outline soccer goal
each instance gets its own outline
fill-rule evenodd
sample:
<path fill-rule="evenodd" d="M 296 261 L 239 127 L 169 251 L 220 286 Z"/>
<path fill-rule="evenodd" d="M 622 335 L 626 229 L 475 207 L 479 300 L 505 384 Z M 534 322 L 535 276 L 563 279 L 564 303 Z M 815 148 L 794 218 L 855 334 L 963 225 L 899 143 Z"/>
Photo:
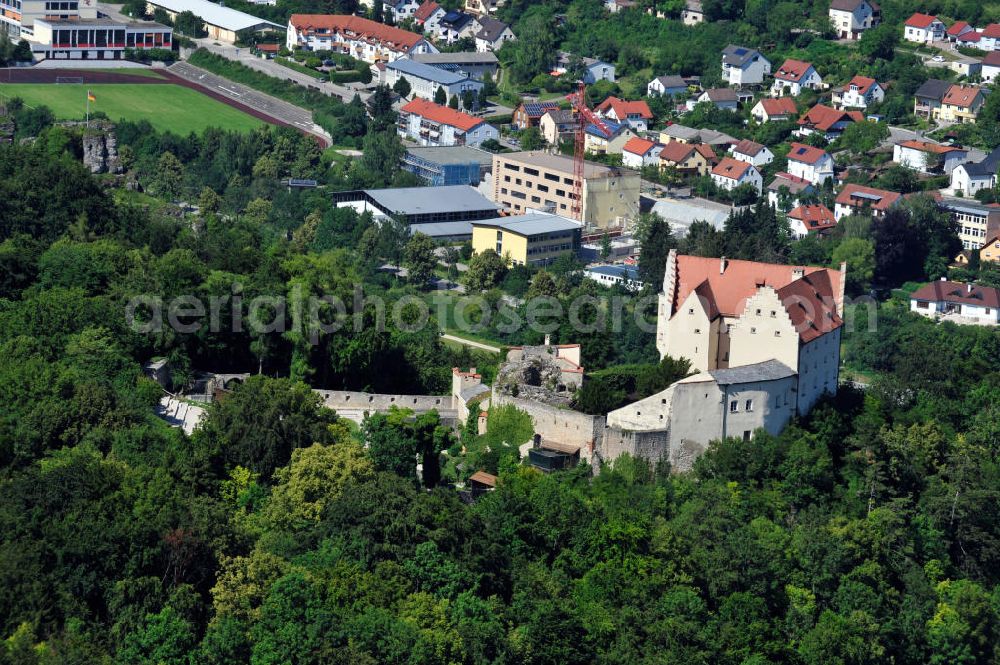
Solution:
<path fill-rule="evenodd" d="M 84 77 L 71 77 L 57 76 L 55 82 L 58 84 L 84 84 Z"/>

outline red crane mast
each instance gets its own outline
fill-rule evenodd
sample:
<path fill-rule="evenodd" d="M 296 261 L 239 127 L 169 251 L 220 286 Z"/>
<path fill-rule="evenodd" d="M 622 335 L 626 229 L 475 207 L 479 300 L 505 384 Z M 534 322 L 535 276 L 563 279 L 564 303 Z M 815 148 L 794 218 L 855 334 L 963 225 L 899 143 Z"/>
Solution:
<path fill-rule="evenodd" d="M 567 96 L 576 117 L 576 126 L 574 134 L 574 171 L 572 213 L 574 218 L 582 222 L 583 218 L 582 202 L 585 164 L 585 131 L 588 124 L 593 124 L 610 137 L 611 131 L 604 121 L 590 110 L 587 105 L 585 84 L 581 81 L 577 92 L 572 93 Z"/>

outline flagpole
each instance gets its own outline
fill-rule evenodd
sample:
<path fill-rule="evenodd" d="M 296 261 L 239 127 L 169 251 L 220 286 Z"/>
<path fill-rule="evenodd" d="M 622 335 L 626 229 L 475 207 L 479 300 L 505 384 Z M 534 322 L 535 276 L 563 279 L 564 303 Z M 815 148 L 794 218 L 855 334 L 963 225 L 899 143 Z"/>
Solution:
<path fill-rule="evenodd" d="M 86 115 L 86 126 L 89 130 L 89 116 L 90 92 L 88 88 L 87 92 Z"/>

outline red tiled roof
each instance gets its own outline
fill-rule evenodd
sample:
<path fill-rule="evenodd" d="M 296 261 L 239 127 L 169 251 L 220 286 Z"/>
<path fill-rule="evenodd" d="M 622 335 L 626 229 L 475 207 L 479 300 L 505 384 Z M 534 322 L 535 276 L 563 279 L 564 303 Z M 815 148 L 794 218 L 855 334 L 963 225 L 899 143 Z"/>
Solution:
<path fill-rule="evenodd" d="M 925 285 L 911 294 L 911 299 L 926 301 L 968 304 L 1000 309 L 1000 289 L 995 288 L 949 281 L 936 281 Z"/>
<path fill-rule="evenodd" d="M 655 142 L 645 139 L 636 136 L 630 139 L 622 148 L 624 152 L 628 152 L 639 155 L 645 155 L 658 144 Z"/>
<path fill-rule="evenodd" d="M 954 85 L 949 88 L 942 101 L 943 104 L 949 104 L 964 108 L 969 108 L 982 93 L 982 89 L 975 86 L 970 86 Z"/>
<path fill-rule="evenodd" d="M 866 94 L 872 86 L 878 82 L 875 79 L 858 75 L 852 78 L 843 88 L 844 91 L 848 91 L 852 86 L 857 86 L 860 94 Z"/>
<path fill-rule="evenodd" d="M 985 66 L 1000 67 L 1000 51 L 992 51 L 983 58 L 982 63 Z"/>
<path fill-rule="evenodd" d="M 691 144 L 682 143 L 677 141 L 672 141 L 664 145 L 660 153 L 660 160 L 678 163 L 686 160 L 691 153 L 695 151 L 696 146 Z"/>
<path fill-rule="evenodd" d="M 726 157 L 721 160 L 719 164 L 713 168 L 712 174 L 717 176 L 729 178 L 738 181 L 743 177 L 752 166 L 750 163 L 737 160 L 730 157 Z"/>
<path fill-rule="evenodd" d="M 425 0 L 421 4 L 415 11 L 413 16 L 415 21 L 419 22 L 423 22 L 430 18 L 440 6 L 438 3 L 431 0 Z"/>
<path fill-rule="evenodd" d="M 925 141 L 911 140 L 907 140 L 897 144 L 902 147 L 909 148 L 925 152 L 940 154 L 957 151 L 962 151 L 962 148 L 931 143 Z"/>
<path fill-rule="evenodd" d="M 964 21 L 957 21 L 947 30 L 947 34 L 953 36 L 959 35 L 962 31 L 970 27 L 968 23 Z"/>
<path fill-rule="evenodd" d="M 707 144 L 696 144 L 694 147 L 695 151 L 702 155 L 709 161 L 713 161 L 718 158 L 716 154 L 711 146 Z"/>
<path fill-rule="evenodd" d="M 357 16 L 347 15 L 293 14 L 289 19 L 289 23 L 300 31 L 305 30 L 325 29 L 334 32 L 352 34 L 357 37 L 376 40 L 383 43 L 410 49 L 423 39 L 422 35 Z"/>
<path fill-rule="evenodd" d="M 752 157 L 755 156 L 765 149 L 765 146 L 750 140 L 746 139 L 742 140 L 733 147 L 733 153 L 738 153 L 747 155 Z"/>
<path fill-rule="evenodd" d="M 602 114 L 607 112 L 609 109 L 613 109 L 617 118 L 623 122 L 629 114 L 636 114 L 645 119 L 652 119 L 653 115 L 645 101 L 626 101 L 613 96 L 607 98 L 595 108 L 595 111 Z"/>
<path fill-rule="evenodd" d="M 832 227 L 837 224 L 834 214 L 826 206 L 819 204 L 812 205 L 801 205 L 788 213 L 788 217 L 802 221 L 808 231 L 818 231 Z"/>
<path fill-rule="evenodd" d="M 1000 24 L 995 23 L 991 23 L 983 30 L 982 35 L 984 37 L 998 39 L 996 38 L 1000 38 Z"/>
<path fill-rule="evenodd" d="M 278 52 L 281 47 L 279 44 L 258 44 L 254 46 L 258 51 L 267 52 Z"/>
<path fill-rule="evenodd" d="M 798 113 L 794 100 L 787 97 L 772 99 L 764 99 L 760 102 L 764 111 L 768 116 L 785 115 L 794 115 Z"/>
<path fill-rule="evenodd" d="M 799 121 L 799 125 L 810 125 L 824 132 L 829 130 L 836 124 L 843 121 L 858 122 L 863 121 L 864 117 L 860 112 L 854 111 L 840 111 L 824 105 L 817 104 L 804 115 Z"/>
<path fill-rule="evenodd" d="M 970 31 L 958 37 L 958 41 L 976 43 L 980 41 L 983 35 L 979 32 L 975 31 Z"/>
<path fill-rule="evenodd" d="M 793 59 L 787 59 L 774 74 L 775 78 L 794 82 L 798 82 L 805 76 L 807 72 L 812 66 L 810 63 Z"/>
<path fill-rule="evenodd" d="M 720 270 L 722 259 L 679 255 L 677 259 L 677 274 L 674 306 L 675 312 L 693 291 L 701 296 L 713 318 L 716 313 L 735 318 L 743 313 L 747 300 L 755 294 L 760 287 L 767 286 L 776 290 L 802 340 L 807 342 L 840 326 L 841 320 L 837 313 L 836 301 L 840 292 L 841 273 L 836 270 L 818 267 L 781 265 L 739 260 L 725 260 L 724 270 Z"/>
<path fill-rule="evenodd" d="M 915 13 L 905 22 L 905 26 L 925 29 L 929 27 L 933 22 L 938 21 L 938 17 L 920 13 Z"/>
<path fill-rule="evenodd" d="M 403 107 L 400 111 L 421 116 L 431 121 L 452 126 L 465 131 L 469 131 L 484 122 L 483 120 L 446 106 L 439 105 L 421 98 L 415 98 Z"/>
<path fill-rule="evenodd" d="M 836 198 L 836 203 L 842 205 L 850 207 L 869 207 L 873 210 L 882 211 L 887 210 L 902 197 L 899 193 L 864 186 L 856 184 L 848 184 Z"/>
<path fill-rule="evenodd" d="M 795 142 L 791 144 L 789 153 L 787 155 L 788 161 L 796 161 L 808 164 L 814 164 L 827 155 L 825 150 L 804 144 Z"/>

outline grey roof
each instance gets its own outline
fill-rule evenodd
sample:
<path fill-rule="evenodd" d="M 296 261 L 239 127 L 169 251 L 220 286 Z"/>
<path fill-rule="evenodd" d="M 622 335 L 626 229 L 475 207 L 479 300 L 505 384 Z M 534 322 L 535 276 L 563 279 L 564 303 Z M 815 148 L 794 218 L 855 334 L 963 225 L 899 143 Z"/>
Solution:
<path fill-rule="evenodd" d="M 572 157 L 559 154 L 554 154 L 544 151 L 523 151 L 511 153 L 501 153 L 496 156 L 501 161 L 508 161 L 552 170 L 571 177 L 574 172 L 574 161 Z M 584 179 L 594 178 L 615 177 L 622 175 L 635 174 L 635 172 L 628 169 L 607 166 L 596 162 L 586 161 L 584 165 Z"/>
<path fill-rule="evenodd" d="M 694 221 L 705 221 L 718 230 L 722 230 L 731 211 L 731 207 L 702 199 L 693 198 L 691 199 L 664 199 L 656 200 L 651 209 L 670 224 L 676 235 L 685 235 L 686 231 Z"/>
<path fill-rule="evenodd" d="M 571 124 L 575 123 L 576 119 L 572 111 L 571 110 L 557 109 L 547 111 L 544 115 L 548 115 L 556 124 Z"/>
<path fill-rule="evenodd" d="M 769 360 L 758 363 L 724 369 L 709 370 L 708 372 L 719 385 L 729 385 L 782 379 L 794 376 L 796 373 L 789 367 L 777 360 Z"/>
<path fill-rule="evenodd" d="M 841 11 L 853 12 L 864 0 L 832 0 L 830 4 L 830 9 Z"/>
<path fill-rule="evenodd" d="M 958 212 L 963 212 L 969 214 L 982 215 L 989 216 L 991 213 L 996 214 L 1000 214 L 1000 209 L 990 207 L 980 203 L 974 199 L 946 197 L 942 197 L 939 202 L 939 206 L 948 210 Z"/>
<path fill-rule="evenodd" d="M 815 187 L 809 182 L 803 182 L 799 180 L 792 180 L 786 177 L 782 174 L 777 174 L 767 188 L 768 190 L 777 192 L 781 186 L 787 187 L 790 194 L 795 194 L 810 189 L 815 191 Z"/>
<path fill-rule="evenodd" d="M 943 98 L 952 84 L 946 81 L 935 79 L 929 79 L 919 87 L 915 94 L 917 98 L 932 99 L 939 101 Z"/>
<path fill-rule="evenodd" d="M 675 75 L 658 76 L 654 80 L 659 81 L 665 89 L 676 88 L 687 88 L 687 84 L 683 78 L 683 77 Z"/>
<path fill-rule="evenodd" d="M 449 185 L 445 186 L 373 189 L 363 191 L 380 206 L 395 213 L 414 214 L 430 214 L 457 211 L 474 211 L 490 209 L 496 209 L 497 205 L 486 198 L 475 188 L 466 185 Z"/>
<path fill-rule="evenodd" d="M 407 152 L 414 157 L 438 164 L 459 164 L 478 163 L 482 166 L 491 166 L 493 154 L 470 146 L 420 146 L 407 148 Z"/>
<path fill-rule="evenodd" d="M 620 265 L 600 265 L 589 267 L 586 271 L 598 274 L 611 276 L 629 280 L 638 281 L 639 278 L 637 269 L 633 267 Z"/>
<path fill-rule="evenodd" d="M 678 124 L 668 126 L 661 132 L 669 137 L 688 142 L 698 141 L 713 146 L 738 143 L 737 139 L 724 133 L 709 129 L 697 129 Z"/>
<path fill-rule="evenodd" d="M 969 163 L 963 165 L 966 172 L 971 176 L 989 176 L 996 175 L 1000 166 L 1000 146 L 989 153 L 984 160 L 979 162 Z"/>
<path fill-rule="evenodd" d="M 477 384 L 460 391 L 460 396 L 463 402 L 467 402 L 482 394 L 490 392 L 490 388 L 488 386 L 481 384 Z"/>
<path fill-rule="evenodd" d="M 421 79 L 433 81 L 445 86 L 451 86 L 470 79 L 469 77 L 421 62 L 417 62 L 408 58 L 401 58 L 387 64 L 385 68 L 396 70 L 404 74 L 414 76 Z"/>
<path fill-rule="evenodd" d="M 134 29 L 140 28 L 149 29 L 171 29 L 167 26 L 153 21 L 116 20 L 109 17 L 101 17 L 103 18 L 85 19 L 35 19 L 50 26 L 61 27 L 65 26 L 76 27 L 85 27 L 118 28 L 124 27 Z"/>
<path fill-rule="evenodd" d="M 583 56 L 580 59 L 585 66 L 589 68 L 599 64 L 614 67 L 613 64 L 602 61 L 595 58 Z M 564 66 L 568 65 L 573 56 L 572 53 L 565 51 L 560 51 L 557 56 L 557 64 Z"/>
<path fill-rule="evenodd" d="M 285 27 L 269 21 L 232 9 L 216 4 L 207 0 L 150 0 L 150 4 L 176 13 L 190 11 L 202 19 L 205 23 L 223 28 L 227 30 L 237 31 L 260 26 L 271 26 L 282 29 Z"/>
<path fill-rule="evenodd" d="M 723 62 L 730 65 L 741 67 L 752 60 L 755 56 L 766 60 L 759 52 L 752 48 L 733 45 L 728 45 L 722 52 Z"/>
<path fill-rule="evenodd" d="M 500 37 L 504 31 L 508 28 L 507 24 L 491 17 L 484 16 L 478 19 L 481 28 L 476 37 L 482 39 L 491 43 L 495 43 Z"/>
<path fill-rule="evenodd" d="M 492 52 L 450 52 L 446 53 L 428 53 L 414 54 L 410 57 L 415 61 L 432 65 L 447 64 L 453 64 L 457 65 L 468 64 L 480 66 L 498 65 L 498 60 Z"/>
<path fill-rule="evenodd" d="M 736 92 L 728 88 L 716 88 L 705 91 L 704 95 L 713 102 L 736 102 L 739 98 Z"/>
<path fill-rule="evenodd" d="M 539 212 L 535 212 L 523 215 L 504 217 L 476 221 L 473 225 L 499 228 L 526 236 L 531 236 L 564 231 L 576 230 L 582 228 L 582 223 L 561 216 Z"/>
<path fill-rule="evenodd" d="M 439 222 L 415 224 L 410 225 L 409 230 L 411 234 L 421 233 L 434 238 L 447 238 L 465 236 L 471 237 L 472 231 L 472 226 L 470 222 L 464 221 L 457 222 Z"/>

